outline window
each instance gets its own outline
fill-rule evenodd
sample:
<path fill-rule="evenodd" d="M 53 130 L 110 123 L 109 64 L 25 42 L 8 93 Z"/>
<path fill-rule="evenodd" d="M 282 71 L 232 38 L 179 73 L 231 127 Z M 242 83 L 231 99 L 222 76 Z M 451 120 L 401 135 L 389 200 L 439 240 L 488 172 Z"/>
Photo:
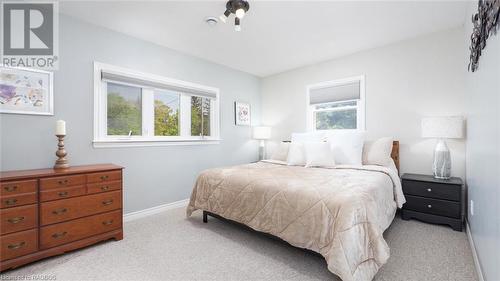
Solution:
<path fill-rule="evenodd" d="M 107 129 L 108 135 L 120 135 L 125 136 L 138 135 L 142 135 L 142 103 L 141 99 L 142 97 L 141 88 L 111 83 L 107 83 Z"/>
<path fill-rule="evenodd" d="M 198 135 L 210 135 L 210 99 L 206 98 L 193 96 L 191 99 L 191 135 L 195 136 Z"/>
<path fill-rule="evenodd" d="M 310 131 L 323 130 L 335 130 L 339 129 L 358 130 L 364 130 L 364 112 L 365 108 L 364 95 L 364 76 L 356 77 L 326 82 L 309 86 L 307 91 L 308 121 L 308 127 Z"/>
<path fill-rule="evenodd" d="M 219 93 L 218 89 L 149 74 L 141 73 L 95 62 L 94 72 L 95 80 L 94 98 L 95 102 L 94 133 L 94 147 L 185 144 L 218 143 L 219 137 Z"/>
<path fill-rule="evenodd" d="M 180 136 L 179 123 L 180 99 L 180 94 L 173 92 L 164 90 L 160 90 L 154 93 L 154 126 L 155 136 Z"/>

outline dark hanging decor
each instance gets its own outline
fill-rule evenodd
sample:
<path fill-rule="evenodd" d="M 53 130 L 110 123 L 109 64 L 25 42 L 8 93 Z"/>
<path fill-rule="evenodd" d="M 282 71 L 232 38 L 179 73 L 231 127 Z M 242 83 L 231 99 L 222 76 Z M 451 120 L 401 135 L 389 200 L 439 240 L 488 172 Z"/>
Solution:
<path fill-rule="evenodd" d="M 486 47 L 486 41 L 491 33 L 495 34 L 500 23 L 499 17 L 500 13 L 500 0 L 479 0 L 478 5 L 478 12 L 472 17 L 473 27 L 473 31 L 471 35 L 470 58 L 470 62 L 468 66 L 468 70 L 474 72 L 478 67 L 479 58 L 483 49 Z"/>

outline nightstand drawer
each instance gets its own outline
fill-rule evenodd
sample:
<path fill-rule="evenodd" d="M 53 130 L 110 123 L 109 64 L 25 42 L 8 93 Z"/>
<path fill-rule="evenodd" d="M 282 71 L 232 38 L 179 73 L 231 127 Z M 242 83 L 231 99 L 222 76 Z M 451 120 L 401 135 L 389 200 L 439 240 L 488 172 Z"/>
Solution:
<path fill-rule="evenodd" d="M 404 194 L 413 195 L 432 198 L 449 200 L 456 201 L 460 201 L 461 195 L 461 185 L 444 184 L 428 182 L 408 180 L 403 179 L 403 188 Z"/>
<path fill-rule="evenodd" d="M 444 200 L 434 199 L 415 196 L 405 195 L 407 201 L 402 208 L 417 211 L 425 213 L 443 216 L 455 218 L 461 218 L 460 203 L 458 202 L 448 201 Z"/>

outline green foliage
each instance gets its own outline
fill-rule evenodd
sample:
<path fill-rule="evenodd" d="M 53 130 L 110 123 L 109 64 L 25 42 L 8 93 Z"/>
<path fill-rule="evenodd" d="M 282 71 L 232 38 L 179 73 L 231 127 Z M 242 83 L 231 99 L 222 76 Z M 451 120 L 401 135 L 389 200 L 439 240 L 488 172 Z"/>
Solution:
<path fill-rule="evenodd" d="M 179 136 L 179 112 L 177 109 L 175 112 L 168 106 L 159 100 L 155 100 L 154 103 L 155 108 L 154 119 L 154 127 L 156 136 Z"/>
<path fill-rule="evenodd" d="M 211 99 L 193 96 L 191 98 L 191 136 L 199 136 L 202 131 L 202 124 L 203 126 L 203 136 L 210 136 L 210 100 Z"/>
<path fill-rule="evenodd" d="M 107 109 L 108 135 L 128 135 L 131 130 L 133 135 L 142 135 L 142 127 L 141 104 L 140 100 L 136 102 L 130 101 L 127 100 L 120 95 L 116 93 L 108 93 Z"/>
<path fill-rule="evenodd" d="M 127 100 L 118 93 L 109 93 L 107 104 L 108 135 L 128 135 L 131 130 L 133 135 L 142 135 L 142 121 L 141 102 L 140 98 L 136 101 Z M 154 124 L 155 136 L 180 136 L 179 119 L 179 110 L 174 110 L 160 100 L 154 100 Z M 192 96 L 191 101 L 191 136 L 199 136 L 203 130 L 203 136 L 210 136 L 210 99 L 206 98 Z"/>
<path fill-rule="evenodd" d="M 316 129 L 319 130 L 342 129 L 356 129 L 357 123 L 356 110 L 341 110 L 339 111 L 324 111 L 316 113 Z"/>

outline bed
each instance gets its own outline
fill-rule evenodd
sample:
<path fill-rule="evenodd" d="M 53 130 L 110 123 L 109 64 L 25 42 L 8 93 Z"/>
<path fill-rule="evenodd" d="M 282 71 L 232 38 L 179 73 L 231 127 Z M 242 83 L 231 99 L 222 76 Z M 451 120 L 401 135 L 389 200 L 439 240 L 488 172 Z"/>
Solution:
<path fill-rule="evenodd" d="M 321 168 L 307 168 L 296 166 L 289 166 L 276 161 L 262 161 L 250 164 L 206 170 L 199 175 L 193 190 L 187 210 L 188 217 L 196 210 L 202 210 L 205 223 L 207 215 L 213 215 L 243 224 L 255 230 L 273 235 L 294 246 L 311 250 L 321 254 L 326 260 L 329 270 L 345 281 L 371 280 L 389 257 L 389 248 L 382 234 L 390 225 L 398 208 L 405 202 L 398 174 L 399 164 L 399 145 L 396 141 L 393 146 L 392 157 L 395 164 L 393 168 L 372 165 L 358 166 L 341 165 L 333 169 Z"/>

